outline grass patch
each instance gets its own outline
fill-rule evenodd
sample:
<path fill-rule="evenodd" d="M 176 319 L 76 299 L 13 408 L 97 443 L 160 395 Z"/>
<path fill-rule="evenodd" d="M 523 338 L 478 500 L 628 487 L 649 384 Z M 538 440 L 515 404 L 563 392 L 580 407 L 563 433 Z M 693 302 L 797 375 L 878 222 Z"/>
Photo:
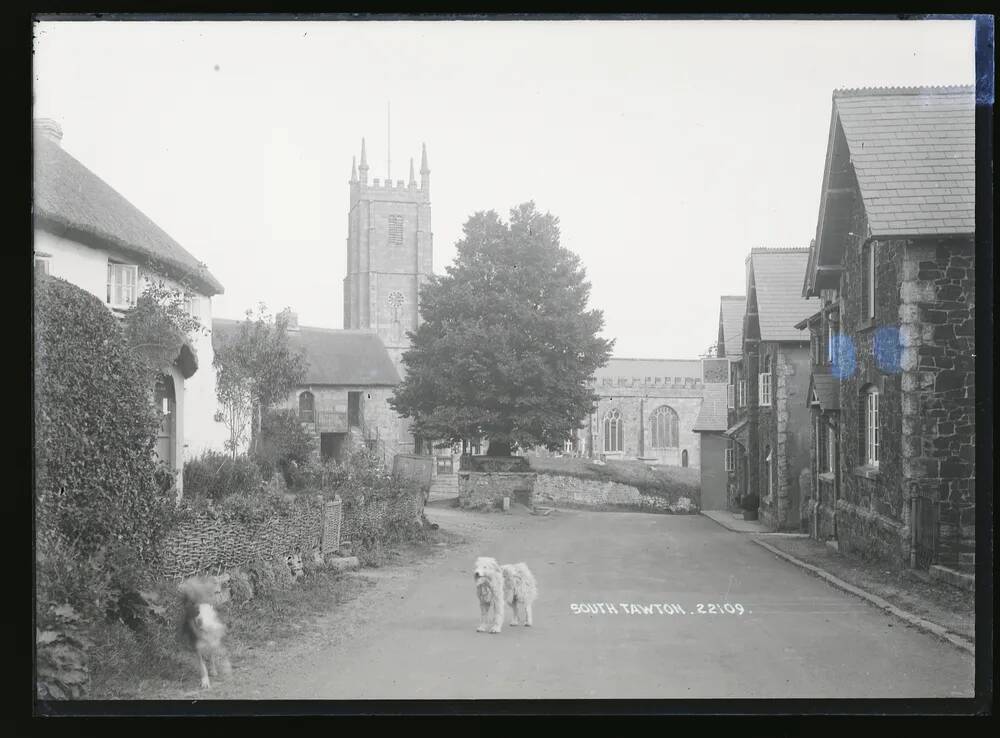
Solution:
<path fill-rule="evenodd" d="M 675 499 L 681 496 L 696 499 L 700 488 L 700 476 L 697 469 L 661 465 L 651 466 L 639 461 L 627 460 L 610 460 L 602 465 L 592 463 L 589 459 L 572 457 L 529 457 L 531 471 L 541 474 L 560 475 L 601 482 L 617 482 L 635 487 L 644 494 Z"/>

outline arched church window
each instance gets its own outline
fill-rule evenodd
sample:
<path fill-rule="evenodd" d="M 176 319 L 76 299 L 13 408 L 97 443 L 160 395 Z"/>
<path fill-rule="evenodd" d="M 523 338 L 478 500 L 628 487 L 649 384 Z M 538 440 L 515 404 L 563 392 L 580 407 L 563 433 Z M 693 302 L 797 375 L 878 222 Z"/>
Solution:
<path fill-rule="evenodd" d="M 659 449 L 675 447 L 679 446 L 678 431 L 678 414 L 670 407 L 665 405 L 659 407 L 652 413 L 650 421 L 651 425 L 651 442 L 652 448 Z"/>
<path fill-rule="evenodd" d="M 605 415 L 604 426 L 604 448 L 605 452 L 621 452 L 623 449 L 623 421 L 620 413 L 617 409 L 613 409 Z"/>

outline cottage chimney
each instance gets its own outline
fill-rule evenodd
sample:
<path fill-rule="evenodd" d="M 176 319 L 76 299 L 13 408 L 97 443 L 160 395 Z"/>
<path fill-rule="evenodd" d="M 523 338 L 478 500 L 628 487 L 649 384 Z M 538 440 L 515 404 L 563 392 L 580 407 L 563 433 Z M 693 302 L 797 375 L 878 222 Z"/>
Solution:
<path fill-rule="evenodd" d="M 43 137 L 57 144 L 60 144 L 63 133 L 62 129 L 59 123 L 52 119 L 43 118 L 34 120 L 34 132 L 36 136 Z"/>

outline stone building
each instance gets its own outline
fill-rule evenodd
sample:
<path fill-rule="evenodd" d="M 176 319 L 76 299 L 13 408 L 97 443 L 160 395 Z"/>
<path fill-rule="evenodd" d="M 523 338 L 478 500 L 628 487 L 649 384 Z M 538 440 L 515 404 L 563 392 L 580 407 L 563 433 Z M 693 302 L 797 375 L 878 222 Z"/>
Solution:
<path fill-rule="evenodd" d="M 594 390 L 600 399 L 595 410 L 578 433 L 575 447 L 587 456 L 623 459 L 637 459 L 659 464 L 698 467 L 700 463 L 700 445 L 693 429 L 702 401 L 703 384 L 701 360 L 676 360 L 612 358 L 607 365 L 596 372 Z"/>
<path fill-rule="evenodd" d="M 303 383 L 275 408 L 296 411 L 303 426 L 314 438 L 315 448 L 322 459 L 342 460 L 352 451 L 365 446 L 383 455 L 389 462 L 396 451 L 393 442 L 397 418 L 387 403 L 399 376 L 388 352 L 378 336 L 369 331 L 331 329 L 299 326 L 296 314 L 289 312 L 288 337 L 292 351 L 301 352 L 305 359 L 306 371 Z M 218 343 L 229 340 L 240 328 L 240 321 L 217 318 L 213 323 L 213 335 Z"/>
<path fill-rule="evenodd" d="M 974 138 L 975 95 L 972 87 L 840 90 L 833 92 L 832 113 L 816 239 L 810 253 L 802 294 L 822 301 L 810 317 L 798 324 L 813 337 L 813 371 L 809 399 L 814 415 L 811 470 L 820 494 L 811 519 L 812 533 L 843 548 L 901 566 L 971 568 L 974 562 L 975 531 Z"/>
<path fill-rule="evenodd" d="M 798 530 L 801 526 L 801 472 L 810 464 L 810 415 L 805 403 L 810 374 L 809 344 L 805 336 L 794 327 L 796 322 L 814 313 L 818 307 L 819 299 L 801 296 L 801 282 L 809 254 L 809 248 L 753 248 L 746 260 L 747 290 L 742 357 L 733 367 L 735 419 L 726 434 L 735 441 L 735 464 L 736 488 L 739 496 L 758 495 L 761 522 L 774 530 Z"/>
<path fill-rule="evenodd" d="M 71 155 L 62 145 L 63 130 L 54 120 L 40 119 L 34 122 L 33 270 L 66 280 L 96 296 L 119 318 L 132 308 L 148 284 L 159 282 L 184 293 L 187 312 L 209 330 L 212 324 L 212 296 L 223 293 L 223 287 L 204 265 L 111 186 Z M 164 367 L 153 391 L 155 403 L 162 413 L 156 444 L 157 457 L 175 472 L 178 495 L 183 494 L 183 462 L 207 449 L 222 450 L 226 437 L 225 428 L 214 420 L 216 405 L 212 339 L 207 329 L 204 333 L 191 336 L 174 361 Z"/>

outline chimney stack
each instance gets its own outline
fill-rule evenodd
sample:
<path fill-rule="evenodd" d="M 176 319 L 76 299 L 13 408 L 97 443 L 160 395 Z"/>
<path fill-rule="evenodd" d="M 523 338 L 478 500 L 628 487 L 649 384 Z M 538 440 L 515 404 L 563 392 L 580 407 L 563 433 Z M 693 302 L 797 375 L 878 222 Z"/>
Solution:
<path fill-rule="evenodd" d="M 34 120 L 34 131 L 35 135 L 44 137 L 59 145 L 63 136 L 63 132 L 59 123 L 52 119 L 42 118 Z"/>

